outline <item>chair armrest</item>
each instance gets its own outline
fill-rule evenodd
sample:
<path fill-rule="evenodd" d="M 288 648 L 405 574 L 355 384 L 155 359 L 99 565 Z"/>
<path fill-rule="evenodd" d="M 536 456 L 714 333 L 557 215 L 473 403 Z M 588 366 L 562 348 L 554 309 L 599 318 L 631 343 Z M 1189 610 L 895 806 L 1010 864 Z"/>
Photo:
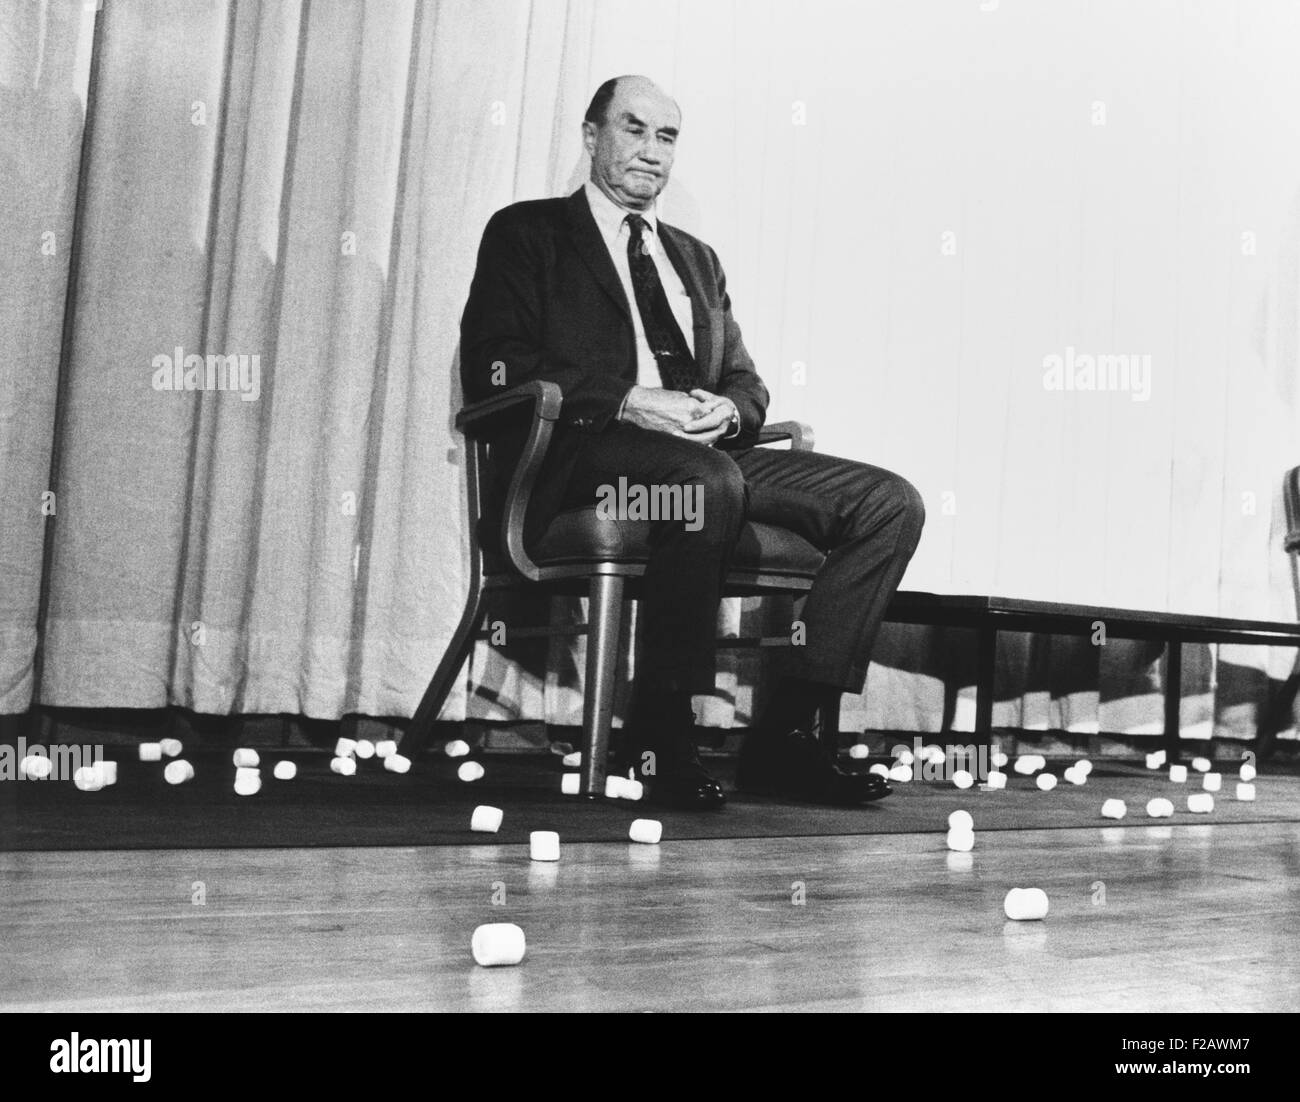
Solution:
<path fill-rule="evenodd" d="M 465 406 L 455 418 L 455 427 L 466 435 L 471 437 L 485 434 L 498 427 L 503 419 L 501 415 L 527 402 L 534 403 L 533 417 L 552 422 L 558 420 L 563 397 L 558 384 L 546 381 L 536 380 L 515 386 L 499 395 Z"/>
<path fill-rule="evenodd" d="M 795 421 L 784 421 L 768 424 L 759 430 L 757 442 L 758 446 L 785 439 L 791 440 L 791 450 L 800 450 L 813 451 L 815 446 L 815 436 L 811 425 Z"/>

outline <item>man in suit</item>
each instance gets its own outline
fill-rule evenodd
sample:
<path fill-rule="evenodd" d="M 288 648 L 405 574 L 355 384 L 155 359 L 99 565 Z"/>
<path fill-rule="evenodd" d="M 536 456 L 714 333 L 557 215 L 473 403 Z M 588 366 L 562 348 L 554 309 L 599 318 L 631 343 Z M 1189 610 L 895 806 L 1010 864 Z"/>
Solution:
<path fill-rule="evenodd" d="M 833 690 L 860 692 L 884 612 L 917 545 L 925 513 L 920 496 L 908 482 L 887 470 L 833 456 L 754 447 L 770 400 L 734 320 L 721 264 L 709 245 L 657 219 L 655 200 L 669 179 L 681 122 L 677 104 L 645 77 L 620 77 L 598 88 L 583 123 L 583 139 L 592 163 L 590 180 L 569 198 L 519 202 L 494 214 L 484 232 L 460 336 L 465 399 L 478 400 L 530 379 L 553 380 L 563 391 L 562 413 L 525 523 L 525 546 L 535 541 L 560 510 L 596 505 L 603 486 L 677 487 L 702 495 L 702 525 L 682 517 L 656 519 L 640 608 L 643 639 L 621 757 L 625 764 L 655 763 L 652 776 L 643 768 L 650 798 L 679 808 L 721 808 L 726 796 L 701 764 L 693 739 L 692 694 L 713 690 L 716 621 L 722 583 L 745 518 L 791 527 L 829 555 L 803 605 L 806 645 L 790 647 L 784 676 L 742 749 L 737 784 L 745 791 L 837 804 L 861 804 L 890 794 L 884 778 L 842 771 L 812 733 L 818 706 Z M 523 438 L 502 442 L 499 471 L 509 472 Z"/>

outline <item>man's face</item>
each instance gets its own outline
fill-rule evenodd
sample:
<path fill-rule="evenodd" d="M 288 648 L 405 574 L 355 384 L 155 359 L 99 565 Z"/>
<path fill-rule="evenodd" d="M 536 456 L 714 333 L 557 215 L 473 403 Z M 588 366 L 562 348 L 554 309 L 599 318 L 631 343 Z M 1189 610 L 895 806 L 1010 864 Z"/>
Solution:
<path fill-rule="evenodd" d="M 584 143 L 592 159 L 592 180 L 615 201 L 631 209 L 647 210 L 667 183 L 671 172 L 680 122 L 680 115 L 673 101 L 652 86 L 621 81 L 610 104 L 604 125 L 583 122 Z"/>

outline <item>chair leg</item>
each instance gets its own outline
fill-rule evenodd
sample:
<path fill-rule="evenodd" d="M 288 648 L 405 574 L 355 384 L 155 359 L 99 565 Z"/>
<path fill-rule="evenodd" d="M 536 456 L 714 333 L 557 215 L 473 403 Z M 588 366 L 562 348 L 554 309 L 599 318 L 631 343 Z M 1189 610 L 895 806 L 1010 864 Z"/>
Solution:
<path fill-rule="evenodd" d="M 482 586 L 476 586 L 469 596 L 462 617 L 444 654 L 401 741 L 402 755 L 413 759 L 423 749 L 437 717 L 466 661 L 472 652 L 476 635 L 482 620 L 484 604 L 484 592 Z"/>
<path fill-rule="evenodd" d="M 819 736 L 822 745 L 834 760 L 838 756 L 839 750 L 841 692 L 837 690 L 825 695 L 819 707 Z"/>
<path fill-rule="evenodd" d="M 611 729 L 624 587 L 624 578 L 616 575 L 596 575 L 590 581 L 583 725 L 583 747 L 580 794 L 590 799 L 603 798 L 606 778 L 606 763 Z"/>

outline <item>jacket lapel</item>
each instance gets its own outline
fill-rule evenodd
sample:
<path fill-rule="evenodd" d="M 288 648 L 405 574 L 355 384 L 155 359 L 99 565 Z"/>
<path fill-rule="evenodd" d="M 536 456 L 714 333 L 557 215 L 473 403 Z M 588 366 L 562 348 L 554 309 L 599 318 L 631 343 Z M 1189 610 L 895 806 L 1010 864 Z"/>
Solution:
<path fill-rule="evenodd" d="M 658 224 L 660 240 L 669 259 L 678 273 L 682 278 L 692 302 L 694 335 L 693 349 L 697 363 L 708 379 L 714 377 L 711 362 L 712 338 L 709 309 L 700 272 L 696 266 L 688 260 L 688 254 L 677 239 L 677 231 L 660 220 Z"/>
<path fill-rule="evenodd" d="M 597 282 L 619 308 L 630 327 L 632 320 L 628 301 L 608 250 L 597 226 L 583 189 L 579 188 L 567 200 L 568 211 L 573 233 L 573 241 L 578 252 L 591 271 Z"/>

